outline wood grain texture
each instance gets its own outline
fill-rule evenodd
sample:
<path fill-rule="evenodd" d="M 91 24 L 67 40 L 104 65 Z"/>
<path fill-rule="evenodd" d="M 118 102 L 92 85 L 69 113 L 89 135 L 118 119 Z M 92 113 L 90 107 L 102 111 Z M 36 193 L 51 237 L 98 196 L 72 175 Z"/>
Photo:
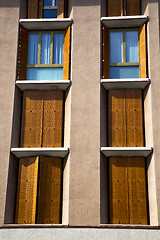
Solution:
<path fill-rule="evenodd" d="M 39 159 L 38 157 L 36 158 L 23 158 L 19 159 L 19 167 L 18 180 L 17 193 L 16 208 L 15 223 L 20 224 L 33 224 L 35 223 L 36 211 L 37 189 L 38 173 L 38 163 Z"/>
<path fill-rule="evenodd" d="M 121 16 L 121 0 L 108 0 L 108 16 Z"/>
<path fill-rule="evenodd" d="M 39 0 L 39 4 L 38 13 L 39 18 L 43 18 L 43 0 Z"/>
<path fill-rule="evenodd" d="M 22 27 L 20 25 L 20 33 L 19 44 L 18 61 L 17 78 L 19 80 L 25 80 L 26 78 L 27 62 L 27 56 L 28 40 L 28 31 Z"/>
<path fill-rule="evenodd" d="M 64 0 L 58 0 L 58 8 L 57 17 L 60 18 L 64 18 L 64 9 L 65 3 L 64 5 Z"/>
<path fill-rule="evenodd" d="M 109 147 L 125 147 L 126 145 L 126 132 L 125 105 L 125 90 L 109 90 L 108 93 L 108 133 L 109 131 L 108 137 Z"/>
<path fill-rule="evenodd" d="M 126 0 L 126 15 L 129 16 L 136 15 L 140 15 L 140 0 Z"/>
<path fill-rule="evenodd" d="M 108 79 L 109 77 L 109 36 L 108 27 L 107 29 L 104 25 L 103 28 L 103 77 L 104 79 Z"/>
<path fill-rule="evenodd" d="M 28 0 L 28 18 L 37 18 L 38 16 L 38 0 Z"/>
<path fill-rule="evenodd" d="M 44 224 L 60 224 L 61 220 L 61 194 L 62 174 L 62 159 L 58 158 L 45 157 L 41 157 L 40 160 L 40 165 L 39 184 L 38 205 L 37 219 L 37 223 Z"/>
<path fill-rule="evenodd" d="M 64 61 L 63 65 L 64 63 L 63 72 L 63 78 L 64 80 L 68 80 L 69 79 L 69 75 L 70 59 L 70 27 L 65 31 L 64 42 L 64 59 L 63 63 Z"/>
<path fill-rule="evenodd" d="M 146 78 L 147 76 L 147 70 L 146 59 L 147 61 L 146 56 L 146 33 L 145 26 L 144 24 L 141 28 L 140 26 L 140 77 L 142 78 Z"/>

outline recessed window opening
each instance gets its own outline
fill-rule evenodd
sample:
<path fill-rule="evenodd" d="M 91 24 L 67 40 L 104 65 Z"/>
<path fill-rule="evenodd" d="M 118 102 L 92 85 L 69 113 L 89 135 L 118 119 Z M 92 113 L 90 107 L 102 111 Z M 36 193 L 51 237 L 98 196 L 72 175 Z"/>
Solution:
<path fill-rule="evenodd" d="M 57 18 L 57 9 L 58 7 L 57 0 L 44 0 L 43 9 L 43 18 Z"/>

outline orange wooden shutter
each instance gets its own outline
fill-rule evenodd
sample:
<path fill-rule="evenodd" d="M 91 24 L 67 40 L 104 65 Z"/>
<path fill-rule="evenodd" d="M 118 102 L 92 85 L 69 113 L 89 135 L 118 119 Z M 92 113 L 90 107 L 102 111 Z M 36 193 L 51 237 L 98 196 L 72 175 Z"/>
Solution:
<path fill-rule="evenodd" d="M 125 90 L 126 112 L 126 121 L 127 131 L 126 133 L 127 145 L 125 146 L 130 147 L 142 147 L 144 146 L 143 135 L 143 118 L 142 99 L 142 91 L 139 89 L 130 90 Z"/>
<path fill-rule="evenodd" d="M 129 197 L 129 202 L 128 200 L 129 206 L 129 210 L 130 224 L 142 224 L 146 225 L 148 224 L 147 207 L 146 185 L 146 181 L 145 164 L 145 159 L 143 158 L 139 158 L 135 157 L 137 158 L 128 158 L 128 177 Z"/>
<path fill-rule="evenodd" d="M 39 0 L 39 8 L 38 11 L 39 9 L 38 13 L 40 19 L 41 18 L 43 17 L 43 0 Z"/>
<path fill-rule="evenodd" d="M 125 158 L 110 158 L 109 161 L 109 199 L 110 207 L 109 205 L 110 219 L 110 223 L 117 224 L 125 224 L 129 223 L 129 219 L 128 202 L 128 191 L 127 172 L 127 159 Z"/>
<path fill-rule="evenodd" d="M 20 32 L 19 45 L 18 62 L 17 79 L 20 80 L 25 80 L 26 78 L 27 59 L 27 55 L 28 39 L 28 32 L 27 30 L 20 26 Z"/>
<path fill-rule="evenodd" d="M 28 0 L 28 18 L 37 18 L 38 14 L 38 0 Z"/>
<path fill-rule="evenodd" d="M 126 145 L 126 133 L 125 106 L 125 90 L 109 90 L 108 93 L 108 120 L 109 142 L 109 146 L 114 147 L 125 147 Z"/>
<path fill-rule="evenodd" d="M 24 224 L 24 223 L 28 224 L 35 223 L 36 210 L 37 190 L 38 170 L 38 157 L 36 158 L 23 158 L 19 159 L 19 167 L 18 180 L 17 193 L 16 210 L 15 223 L 20 224 Z"/>
<path fill-rule="evenodd" d="M 23 106 L 22 117 L 21 136 L 21 147 L 41 147 L 42 139 L 42 120 L 43 114 L 43 92 L 35 91 L 25 91 L 23 94 Z"/>
<path fill-rule="evenodd" d="M 136 15 L 140 15 L 140 0 L 126 0 L 126 15 L 129 16 Z"/>
<path fill-rule="evenodd" d="M 104 25 L 103 30 L 103 77 L 104 79 L 108 79 L 109 77 L 109 36 L 108 27 L 107 29 Z"/>
<path fill-rule="evenodd" d="M 62 140 L 63 120 L 63 92 L 61 91 L 44 91 L 44 103 L 43 122 L 43 134 L 42 147 L 61 147 L 62 145 Z"/>
<path fill-rule="evenodd" d="M 141 28 L 140 26 L 140 76 L 141 78 L 145 78 L 147 77 L 147 73 L 146 58 L 146 37 L 145 30 L 145 26 L 144 24 Z"/>
<path fill-rule="evenodd" d="M 108 16 L 121 16 L 121 0 L 108 0 Z"/>
<path fill-rule="evenodd" d="M 63 74 L 63 78 L 64 80 L 68 80 L 69 78 L 69 69 L 70 53 L 70 27 L 65 31 L 64 42 L 64 59 L 63 63 L 64 61 Z"/>
<path fill-rule="evenodd" d="M 50 224 L 59 224 L 61 221 L 61 194 L 62 174 L 62 161 L 60 158 L 42 157 L 40 159 L 40 164 L 39 185 L 38 204 L 37 223 Z"/>
<path fill-rule="evenodd" d="M 64 18 L 64 0 L 58 0 L 58 10 L 57 17 L 60 18 Z"/>

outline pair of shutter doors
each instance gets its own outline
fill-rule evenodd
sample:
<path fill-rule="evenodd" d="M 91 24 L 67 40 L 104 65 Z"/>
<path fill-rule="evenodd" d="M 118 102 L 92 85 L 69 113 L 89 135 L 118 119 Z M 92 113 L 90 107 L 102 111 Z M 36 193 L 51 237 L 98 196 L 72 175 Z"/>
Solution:
<path fill-rule="evenodd" d="M 140 70 L 140 78 L 146 78 L 147 76 L 146 56 L 146 26 L 144 25 L 140 27 L 139 32 L 139 52 Z M 109 66 L 110 58 L 109 53 L 110 49 L 109 40 L 109 32 L 107 27 L 103 26 L 103 77 L 104 79 L 108 79 L 109 77 Z M 133 76 L 129 77 L 132 78 L 132 77 Z"/>
<path fill-rule="evenodd" d="M 62 147 L 63 122 L 63 91 L 25 91 L 23 94 L 23 106 L 22 115 L 21 138 L 21 147 L 31 148 L 32 147 Z"/>
<path fill-rule="evenodd" d="M 32 224 L 36 223 L 49 224 L 57 224 L 61 223 L 61 196 L 62 174 L 62 159 L 58 158 L 44 157 L 34 157 L 32 158 L 25 158 L 19 159 L 19 172 L 18 176 L 17 197 L 16 206 L 15 223 L 20 224 Z"/>
<path fill-rule="evenodd" d="M 108 0 L 108 16 L 123 16 L 124 14 L 128 16 L 136 15 L 140 15 L 140 0 Z"/>
<path fill-rule="evenodd" d="M 43 14 L 43 0 L 28 0 L 28 18 L 42 18 Z M 64 16 L 64 10 L 65 4 L 64 0 L 57 0 L 58 2 L 58 10 L 57 17 L 59 18 L 63 18 Z"/>
<path fill-rule="evenodd" d="M 27 63 L 27 59 L 28 39 L 28 31 L 22 27 L 20 25 L 20 30 L 19 47 L 18 62 L 17 79 L 20 80 L 26 80 Z M 63 53 L 64 51 L 63 58 L 63 78 L 64 80 L 68 80 L 69 78 L 69 68 L 70 50 L 70 28 L 69 26 L 67 30 L 66 28 L 64 39 L 64 46 Z"/>

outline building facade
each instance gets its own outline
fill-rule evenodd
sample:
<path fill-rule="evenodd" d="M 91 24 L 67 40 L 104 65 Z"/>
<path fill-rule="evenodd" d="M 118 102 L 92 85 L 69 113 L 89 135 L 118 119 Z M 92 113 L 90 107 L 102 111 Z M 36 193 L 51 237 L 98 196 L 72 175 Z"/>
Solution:
<path fill-rule="evenodd" d="M 159 0 L 122 0 L 94 0 L 90 1 L 76 0 L 43 0 L 1 0 L 0 7 L 1 86 L 0 93 L 1 108 L 0 129 L 1 134 L 0 187 L 0 236 L 7 239 L 33 236 L 37 239 L 51 238 L 74 239 L 114 239 L 121 238 L 136 239 L 140 236 L 145 239 L 155 238 L 159 239 L 160 212 L 159 163 L 160 151 L 159 147 L 160 125 L 158 116 L 160 116 L 159 97 L 159 64 L 160 60 L 159 45 Z"/>

